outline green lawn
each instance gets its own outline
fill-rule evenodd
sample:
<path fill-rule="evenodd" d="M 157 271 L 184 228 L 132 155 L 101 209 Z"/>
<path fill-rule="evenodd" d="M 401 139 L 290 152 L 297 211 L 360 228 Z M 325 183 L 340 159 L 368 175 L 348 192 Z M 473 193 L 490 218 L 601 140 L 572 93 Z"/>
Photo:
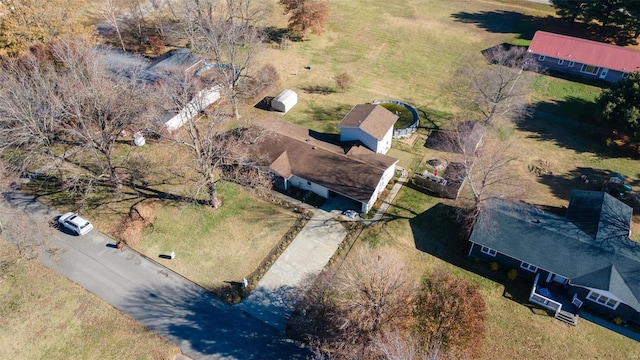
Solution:
<path fill-rule="evenodd" d="M 238 281 L 253 272 L 282 237 L 293 226 L 298 216 L 291 210 L 282 208 L 247 193 L 237 185 L 229 183 L 221 183 L 218 188 L 219 193 L 223 200 L 223 206 L 216 211 L 198 205 L 163 202 L 154 206 L 155 221 L 145 231 L 145 235 L 135 249 L 208 289 L 214 290 L 225 285 L 224 281 Z M 170 254 L 173 250 L 176 254 L 176 258 L 172 260 L 158 258 L 163 254 Z"/>
<path fill-rule="evenodd" d="M 448 91 L 456 69 L 473 61 L 483 61 L 481 51 L 502 43 L 526 45 L 537 28 L 552 29 L 569 25 L 554 18 L 551 7 L 524 1 L 491 1 L 406 0 L 401 2 L 380 1 L 331 0 L 329 21 L 323 34 L 294 44 L 285 50 L 267 48 L 259 60 L 274 64 L 280 75 L 280 88 L 292 88 L 299 94 L 298 104 L 283 118 L 318 131 L 337 133 L 336 124 L 355 104 L 387 99 L 404 101 L 416 107 L 421 117 L 421 135 L 428 135 L 430 129 L 448 126 L 448 120 L 468 107 Z M 446 217 L 452 204 L 404 187 L 391 209 L 389 219 L 366 230 L 357 246 L 368 244 L 398 249 L 419 278 L 426 271 L 442 268 L 479 285 L 488 307 L 487 338 L 484 345 L 484 358 L 638 358 L 640 351 L 637 343 L 584 321 L 574 328 L 529 308 L 522 299 L 527 287 L 519 282 L 509 282 L 498 273 L 488 272 L 486 265 L 466 258 L 465 244 L 456 240 L 457 229 Z M 213 290 L 228 281 L 236 281 L 252 271 L 296 220 L 293 214 L 244 193 L 236 185 L 226 184 L 219 188 L 225 204 L 216 212 L 196 205 L 160 201 L 154 206 L 156 219 L 136 249 L 206 287 Z M 633 156 L 623 156 L 607 147 L 593 128 L 582 124 L 593 120 L 593 102 L 600 92 L 598 87 L 549 76 L 537 76 L 533 86 L 534 117 L 507 134 L 514 144 L 509 150 L 514 159 L 510 165 L 527 193 L 525 201 L 559 206 L 567 203 L 570 189 L 576 186 L 576 178 L 585 172 L 597 179 L 613 171 L 622 173 L 634 185 L 640 185 L 637 159 Z M 100 229 L 110 232 L 138 197 L 133 195 L 111 200 L 106 193 L 88 209 Z M 398 140 L 389 154 L 398 158 L 401 165 L 413 171 L 422 169 L 427 158 L 441 154 L 424 149 L 422 139 L 410 144 Z M 148 176 L 151 187 L 177 195 L 189 194 L 189 189 L 159 165 Z M 136 151 L 175 165 L 184 163 L 178 154 L 161 146 L 150 145 Z M 345 92 L 337 91 L 333 77 L 343 71 L 353 75 L 354 85 Z M 553 175 L 540 178 L 528 171 L 528 164 L 546 161 Z M 287 19 L 275 10 L 274 25 L 285 26 Z M 255 108 L 242 113 L 245 119 L 261 115 Z M 178 256 L 173 260 L 160 259 L 159 255 L 173 252 Z"/>
<path fill-rule="evenodd" d="M 566 359 L 597 358 L 640 359 L 640 348 L 637 342 L 581 319 L 576 328 L 565 324 L 539 310 L 531 307 L 526 301 L 531 283 L 525 280 L 510 281 L 504 273 L 491 271 L 488 264 L 467 257 L 468 248 L 466 242 L 457 239 L 457 230 L 449 217 L 450 203 L 404 187 L 388 213 L 388 221 L 367 229 L 356 246 L 367 246 L 372 245 L 384 248 L 388 247 L 401 252 L 409 268 L 413 269 L 416 277 L 437 269 L 443 269 L 480 286 L 481 292 L 487 305 L 486 339 L 483 346 L 483 359 L 529 359 L 533 358 Z"/>
<path fill-rule="evenodd" d="M 330 10 L 330 20 L 324 33 L 284 50 L 268 49 L 262 61 L 273 63 L 281 74 L 281 88 L 292 88 L 299 94 L 299 103 L 284 118 L 319 131 L 337 133 L 335 126 L 353 105 L 374 100 L 395 99 L 415 105 L 421 116 L 421 134 L 428 135 L 430 129 L 447 126 L 448 119 L 461 113 L 463 105 L 446 90 L 457 68 L 464 65 L 467 59 L 482 61 L 481 51 L 502 43 L 527 45 L 536 29 L 552 31 L 569 27 L 569 32 L 580 33 L 582 27 L 557 20 L 550 6 L 522 1 L 445 1 L 411 0 L 395 3 L 379 0 L 364 1 L 332 0 Z M 479 285 L 488 307 L 487 338 L 484 345 L 484 359 L 506 358 L 639 358 L 640 348 L 637 343 L 585 321 L 573 328 L 528 307 L 526 301 L 527 284 L 519 281 L 509 282 L 503 274 L 489 271 L 487 265 L 468 259 L 466 244 L 456 241 L 457 228 L 445 217 L 452 203 L 426 195 L 406 187 L 401 190 L 386 222 L 367 228 L 356 246 L 392 247 L 402 253 L 418 277 L 436 268 L 443 268 Z M 601 91 L 600 87 L 547 75 L 535 76 L 532 95 L 533 118 L 517 125 L 513 131 L 506 131 L 504 137 L 513 143 L 509 150 L 514 160 L 510 162 L 511 169 L 526 190 L 525 201 L 556 206 L 566 205 L 571 189 L 577 186 L 576 179 L 585 172 L 595 179 L 611 172 L 621 172 L 632 185 L 640 185 L 637 157 L 620 153 L 608 147 L 598 130 L 583 123 L 594 123 L 594 101 Z M 414 172 L 424 169 L 424 161 L 433 156 L 447 156 L 423 147 L 424 139 L 411 144 L 396 140 L 389 154 L 399 159 L 399 164 Z M 354 85 L 345 92 L 315 93 L 307 90 L 315 86 L 334 88 L 333 76 L 346 71 L 354 77 Z M 553 175 L 540 177 L 529 172 L 528 165 L 540 161 L 547 163 Z M 278 21 L 284 27 L 284 17 Z"/>

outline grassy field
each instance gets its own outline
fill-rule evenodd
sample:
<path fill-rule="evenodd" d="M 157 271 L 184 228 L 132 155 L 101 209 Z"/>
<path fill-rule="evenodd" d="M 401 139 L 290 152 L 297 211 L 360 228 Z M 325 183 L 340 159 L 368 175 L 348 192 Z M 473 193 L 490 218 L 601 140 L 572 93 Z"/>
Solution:
<path fill-rule="evenodd" d="M 283 50 L 272 48 L 265 53 L 263 61 L 273 63 L 281 74 L 281 88 L 292 88 L 299 94 L 299 103 L 284 118 L 319 131 L 336 132 L 335 126 L 353 105 L 378 99 L 395 99 L 407 102 L 418 108 L 425 128 L 446 126 L 448 118 L 460 112 L 459 103 L 446 89 L 455 69 L 468 59 L 481 60 L 481 50 L 503 43 L 527 45 L 536 29 L 581 34 L 581 26 L 568 24 L 556 18 L 551 7 L 522 1 L 466 1 L 410 0 L 401 2 L 333 0 L 330 9 L 330 21 L 324 34 Z M 527 304 L 528 283 L 521 281 L 510 281 L 501 272 L 491 272 L 486 264 L 468 259 L 466 243 L 457 241 L 457 229 L 445 216 L 453 203 L 434 198 L 405 187 L 390 211 L 389 220 L 365 230 L 357 246 L 391 247 L 401 252 L 418 277 L 431 270 L 442 268 L 479 285 L 488 307 L 487 339 L 484 345 L 484 358 L 617 358 L 640 359 L 640 347 L 636 342 L 583 320 L 577 327 L 569 327 Z M 637 154 L 625 154 L 608 147 L 600 129 L 593 128 L 594 101 L 601 91 L 599 86 L 548 75 L 538 75 L 533 82 L 533 117 L 508 132 L 510 165 L 526 192 L 523 199 L 533 203 L 560 206 L 567 205 L 571 189 L 582 186 L 577 180 L 583 173 L 599 182 L 612 172 L 622 173 L 631 185 L 640 185 Z M 423 147 L 424 139 L 419 137 L 414 143 L 395 142 L 389 154 L 400 160 L 400 165 L 419 172 L 430 156 L 444 156 Z M 337 91 L 313 92 L 314 88 L 335 89 L 332 76 L 346 71 L 354 77 L 355 85 L 344 93 Z M 528 170 L 529 165 L 543 163 L 552 174 L 539 177 Z M 640 230 L 634 222 L 631 236 L 640 240 Z"/>
<path fill-rule="evenodd" d="M 412 143 L 397 141 L 389 154 L 400 159 L 400 165 L 418 172 L 430 156 L 443 156 L 423 148 L 424 138 L 429 129 L 443 126 L 466 106 L 446 90 L 458 67 L 483 59 L 480 51 L 502 43 L 527 45 L 536 29 L 553 31 L 559 29 L 580 34 L 580 25 L 569 25 L 555 18 L 551 7 L 524 1 L 490 1 L 406 0 L 402 2 L 331 0 L 329 23 L 321 36 L 310 36 L 309 41 L 295 42 L 287 49 L 268 47 L 259 61 L 273 64 L 281 74 L 280 89 L 291 88 L 298 92 L 299 102 L 284 118 L 318 131 L 335 133 L 337 124 L 353 105 L 379 99 L 402 100 L 416 107 L 422 118 L 421 137 Z M 498 272 L 488 272 L 486 265 L 466 258 L 465 243 L 457 243 L 456 230 L 445 216 L 451 204 L 404 187 L 392 209 L 390 220 L 367 229 L 357 246 L 391 247 L 400 250 L 419 278 L 426 271 L 442 268 L 479 285 L 488 307 L 487 338 L 484 348 L 484 358 L 639 358 L 640 350 L 637 343 L 584 321 L 574 329 L 526 305 L 526 284 L 509 281 Z M 640 185 L 636 154 L 623 155 L 606 146 L 597 129 L 583 123 L 592 121 L 593 101 L 600 92 L 600 87 L 540 74 L 533 84 L 534 116 L 509 133 L 511 168 L 527 191 L 524 201 L 559 206 L 567 204 L 570 190 L 577 186 L 576 178 L 585 173 L 594 179 L 601 179 L 611 172 L 621 172 L 634 187 Z M 223 208 L 214 212 L 194 205 L 155 203 L 156 220 L 136 249 L 206 287 L 215 288 L 225 281 L 236 281 L 252 271 L 295 220 L 293 214 L 256 200 L 232 185 L 224 185 L 220 190 L 224 198 Z M 147 179 L 155 192 L 127 193 L 120 200 L 97 194 L 86 210 L 90 218 L 95 219 L 99 230 L 113 233 L 132 204 L 146 198 L 154 199 L 167 194 L 189 195 L 183 176 L 188 170 L 169 174 L 161 163 L 150 170 Z M 135 151 L 172 164 L 182 164 L 181 154 L 150 144 L 140 149 L 122 149 L 121 156 L 132 156 Z M 354 77 L 354 85 L 345 92 L 337 91 L 333 77 L 345 71 Z M 528 171 L 528 164 L 544 162 L 552 174 L 541 178 Z M 66 203 L 43 188 L 43 199 L 64 207 Z M 274 10 L 274 26 L 286 27 L 286 18 Z M 261 115 L 257 109 L 245 109 L 244 119 Z M 176 251 L 177 258 L 169 262 L 157 256 Z M 633 236 L 638 239 L 640 233 L 634 227 Z M 95 347 L 109 346 L 100 342 Z"/>
<path fill-rule="evenodd" d="M 414 0 L 392 3 L 379 0 L 365 3 L 339 0 L 331 2 L 329 23 L 325 32 L 320 36 L 311 36 L 309 41 L 294 44 L 286 50 L 270 48 L 263 55 L 263 61 L 273 63 L 280 72 L 282 86 L 298 91 L 299 103 L 285 116 L 289 120 L 321 131 L 336 132 L 335 125 L 354 104 L 380 99 L 398 99 L 409 103 L 417 108 L 449 114 L 458 112 L 458 99 L 453 98 L 446 90 L 455 70 L 469 61 L 483 61 L 481 51 L 504 42 L 513 43 L 532 34 L 529 28 L 523 28 L 517 14 L 525 12 L 543 18 L 551 13 L 548 8 L 520 3 L 500 3 L 484 1 L 460 2 Z M 332 76 L 345 71 L 354 77 L 354 85 L 344 93 L 337 91 L 318 94 L 309 90 L 316 86 L 336 89 Z M 502 28 L 491 28 L 492 24 L 502 24 Z M 286 21 L 283 17 L 279 23 L 283 27 Z"/>
<path fill-rule="evenodd" d="M 143 359 L 154 360 L 171 359 L 180 352 L 176 346 L 163 339 L 85 290 L 36 262 L 27 260 L 19 256 L 17 250 L 0 239 L 0 331 L 1 359 L 103 359 L 107 358 L 122 359 Z"/>
<path fill-rule="evenodd" d="M 141 242 L 133 248 L 208 289 L 215 289 L 223 286 L 225 281 L 238 281 L 252 273 L 282 237 L 293 225 L 297 218 L 293 211 L 276 206 L 269 202 L 258 199 L 246 193 L 237 185 L 223 182 L 219 188 L 219 192 L 223 200 L 223 206 L 215 211 L 199 205 L 182 205 L 168 202 L 157 204 L 154 208 L 156 219 L 146 230 Z M 159 258 L 160 254 L 170 254 L 174 250 L 177 258 L 171 260 Z"/>
<path fill-rule="evenodd" d="M 387 216 L 389 220 L 366 230 L 357 246 L 373 246 L 393 248 L 402 254 L 409 268 L 413 269 L 415 278 L 437 269 L 443 269 L 480 286 L 481 292 L 487 305 L 486 339 L 483 346 L 483 359 L 531 359 L 535 358 L 552 359 L 579 359 L 583 358 L 616 359 L 640 359 L 640 346 L 634 341 L 584 320 L 580 321 L 577 327 L 567 325 L 527 303 L 531 283 L 525 280 L 510 281 L 504 273 L 491 271 L 488 264 L 467 258 L 468 247 L 465 241 L 460 241 L 454 224 L 447 215 L 452 204 L 426 195 L 404 186 Z"/>

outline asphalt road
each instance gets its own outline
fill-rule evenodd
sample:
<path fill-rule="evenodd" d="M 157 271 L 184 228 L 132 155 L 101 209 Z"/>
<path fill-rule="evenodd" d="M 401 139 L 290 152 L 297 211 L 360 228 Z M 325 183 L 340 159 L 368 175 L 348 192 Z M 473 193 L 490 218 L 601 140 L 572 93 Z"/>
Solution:
<path fill-rule="evenodd" d="M 111 305 L 132 317 L 153 331 L 179 346 L 185 355 L 196 359 L 302 359 L 310 354 L 294 342 L 286 339 L 274 328 L 234 307 L 225 304 L 208 292 L 184 278 L 128 249 L 119 250 L 114 247 L 115 241 L 94 230 L 90 233 L 81 237 L 69 235 L 53 227 L 45 231 L 48 238 L 47 246 L 58 249 L 56 256 L 52 256 L 43 249 L 39 257 L 41 263 L 90 291 Z M 22 194 L 11 193 L 4 195 L 11 205 L 25 210 L 33 217 L 41 217 L 47 220 L 55 218 L 59 213 Z M 0 201 L 1 206 L 8 206 Z M 11 233 L 6 237 L 11 240 Z"/>

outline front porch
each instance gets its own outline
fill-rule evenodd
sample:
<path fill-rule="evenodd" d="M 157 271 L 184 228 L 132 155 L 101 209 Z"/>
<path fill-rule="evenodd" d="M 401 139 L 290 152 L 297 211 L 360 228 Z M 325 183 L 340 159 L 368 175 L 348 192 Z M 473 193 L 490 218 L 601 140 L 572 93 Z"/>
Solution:
<path fill-rule="evenodd" d="M 563 285 L 553 282 L 539 281 L 540 274 L 537 274 L 529 297 L 529 301 L 554 312 L 554 317 L 571 325 L 576 326 L 579 318 L 579 308 L 583 304 L 578 298 L 570 299 L 566 296 Z"/>

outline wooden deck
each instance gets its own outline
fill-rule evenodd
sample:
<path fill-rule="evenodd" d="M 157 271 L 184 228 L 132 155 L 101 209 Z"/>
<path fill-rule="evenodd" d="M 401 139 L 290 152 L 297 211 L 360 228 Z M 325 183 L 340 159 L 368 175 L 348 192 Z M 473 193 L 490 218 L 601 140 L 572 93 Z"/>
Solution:
<path fill-rule="evenodd" d="M 553 283 L 539 282 L 539 275 L 536 276 L 530 295 L 529 301 L 553 312 L 555 318 L 571 325 L 576 326 L 578 322 L 579 314 L 579 309 L 572 302 L 570 298 L 566 296 L 564 289 L 561 284 Z"/>

